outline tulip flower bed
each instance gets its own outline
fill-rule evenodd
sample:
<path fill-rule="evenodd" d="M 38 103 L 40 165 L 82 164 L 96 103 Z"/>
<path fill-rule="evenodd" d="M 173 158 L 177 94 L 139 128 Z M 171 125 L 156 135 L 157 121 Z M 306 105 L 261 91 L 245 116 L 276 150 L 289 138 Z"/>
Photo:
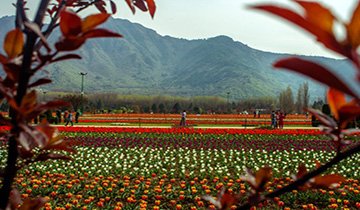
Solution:
<path fill-rule="evenodd" d="M 84 123 L 132 123 L 155 124 L 178 124 L 180 120 L 180 115 L 172 114 L 86 114 L 80 118 L 79 122 Z M 242 126 L 247 125 L 270 125 L 270 114 L 261 115 L 260 119 L 259 117 L 254 118 L 252 115 L 236 114 L 207 114 L 203 115 L 187 114 L 187 123 L 194 125 L 238 125 Z M 304 115 L 287 115 L 285 119 L 285 125 L 311 125 L 311 120 Z"/>
<path fill-rule="evenodd" d="M 45 209 L 209 209 L 215 209 L 215 206 L 202 199 L 201 195 L 210 195 L 215 197 L 224 186 L 231 192 L 238 193 L 245 199 L 250 187 L 241 179 L 245 166 L 255 170 L 267 165 L 273 168 L 274 177 L 267 185 L 268 193 L 292 182 L 291 175 L 296 173 L 298 164 L 303 163 L 310 169 L 315 167 L 315 160 L 325 162 L 335 155 L 334 148 L 329 138 L 323 135 L 317 130 L 270 130 L 248 129 L 199 129 L 119 128 L 81 127 L 58 127 L 65 136 L 64 140 L 76 148 L 77 153 L 71 155 L 72 161 L 57 160 L 31 164 L 15 180 L 23 198 L 42 195 L 50 198 Z M 340 174 L 346 177 L 347 181 L 341 184 L 340 189 L 328 190 L 294 191 L 257 206 L 266 209 L 286 208 L 295 209 L 360 208 L 360 170 L 360 155 L 356 155 L 352 158 L 344 161 L 328 172 Z M 5 164 L 5 143 L 0 148 L 0 168 Z M 359 142 L 360 137 L 356 134 L 348 137 L 350 146 Z M 1 130 L 8 130 L 5 126 Z"/>

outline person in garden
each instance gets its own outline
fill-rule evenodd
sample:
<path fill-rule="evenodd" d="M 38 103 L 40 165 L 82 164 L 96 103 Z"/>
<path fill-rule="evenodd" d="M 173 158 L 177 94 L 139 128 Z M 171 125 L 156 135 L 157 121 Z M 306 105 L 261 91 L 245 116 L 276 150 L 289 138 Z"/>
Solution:
<path fill-rule="evenodd" d="M 67 116 L 66 121 L 65 127 L 66 126 L 70 123 L 72 127 L 73 125 L 73 115 L 71 111 L 70 111 Z"/>
<path fill-rule="evenodd" d="M 76 111 L 75 116 L 75 123 L 78 123 L 78 120 L 80 115 L 80 111 L 78 111 L 80 110 Z"/>
<path fill-rule="evenodd" d="M 65 124 L 67 121 L 69 112 L 66 110 L 65 109 L 63 116 Z"/>
<path fill-rule="evenodd" d="M 186 124 L 186 110 L 183 110 L 182 115 L 181 113 L 181 117 L 180 126 L 185 126 Z"/>
<path fill-rule="evenodd" d="M 271 116 L 270 114 L 271 118 L 271 126 L 272 128 L 276 128 L 277 126 L 276 114 L 275 111 L 272 111 Z"/>
<path fill-rule="evenodd" d="M 283 129 L 284 123 L 284 119 L 286 116 L 287 115 L 282 112 L 280 112 L 279 115 L 279 128 L 282 129 Z"/>
<path fill-rule="evenodd" d="M 56 124 L 61 123 L 61 112 L 58 108 L 58 110 L 56 110 Z"/>

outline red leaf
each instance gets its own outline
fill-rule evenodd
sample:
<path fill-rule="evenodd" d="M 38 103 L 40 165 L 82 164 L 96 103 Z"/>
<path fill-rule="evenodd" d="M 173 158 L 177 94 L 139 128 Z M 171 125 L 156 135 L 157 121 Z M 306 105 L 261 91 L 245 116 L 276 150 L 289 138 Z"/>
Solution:
<path fill-rule="evenodd" d="M 346 104 L 345 94 L 344 93 L 337 90 L 333 88 L 330 88 L 327 94 L 327 100 L 331 110 L 335 118 L 335 119 L 339 120 L 339 116 L 338 111 L 344 104 Z"/>
<path fill-rule="evenodd" d="M 28 124 L 21 123 L 17 126 L 22 129 L 21 133 L 24 138 L 28 141 L 28 145 L 30 149 L 30 150 L 36 147 L 42 148 L 48 144 L 49 140 L 48 136 L 44 135 L 44 133 L 28 125 Z M 19 139 L 19 141 L 21 140 L 25 140 L 23 139 Z M 45 119 L 42 121 L 46 121 L 46 119 Z"/>
<path fill-rule="evenodd" d="M 306 174 L 307 173 L 307 169 L 305 165 L 306 164 L 301 163 L 298 167 L 298 171 L 296 177 L 299 178 Z"/>
<path fill-rule="evenodd" d="M 135 12 L 135 7 L 133 5 L 132 0 L 125 0 L 127 4 L 131 10 L 134 15 Z"/>
<path fill-rule="evenodd" d="M 25 151 L 30 151 L 33 147 L 32 142 L 28 137 L 28 135 L 24 132 L 20 132 L 19 137 L 18 136 L 17 141 L 22 147 Z"/>
<path fill-rule="evenodd" d="M 33 90 L 32 91 L 26 94 L 23 98 L 21 102 L 20 110 L 22 114 L 26 116 L 26 114 L 32 111 L 35 107 L 37 103 L 36 92 L 37 91 Z"/>
<path fill-rule="evenodd" d="M 53 62 L 51 63 L 56 62 L 69 59 L 81 59 L 81 56 L 80 56 L 76 54 L 65 54 L 67 55 L 60 56 L 50 61 Z"/>
<path fill-rule="evenodd" d="M 115 14 L 116 14 L 117 10 L 116 4 L 111 0 L 110 2 L 111 6 L 112 13 Z"/>
<path fill-rule="evenodd" d="M 272 175 L 272 168 L 268 167 L 263 167 L 256 172 L 255 176 L 255 180 L 257 191 L 263 191 L 263 189 L 266 183 L 271 179 Z"/>
<path fill-rule="evenodd" d="M 58 141 L 55 143 L 48 142 L 50 143 L 42 149 L 45 150 L 50 150 L 65 151 L 73 153 L 76 153 L 76 150 L 75 150 L 71 147 L 69 145 L 68 146 L 66 142 L 62 141 Z"/>
<path fill-rule="evenodd" d="M 4 65 L 5 64 L 7 63 L 7 59 L 4 55 L 0 54 L 0 63 Z"/>
<path fill-rule="evenodd" d="M 220 199 L 221 205 L 221 209 L 229 209 L 230 207 L 238 202 L 238 199 L 233 195 L 227 192 L 225 192 Z"/>
<path fill-rule="evenodd" d="M 329 33 L 333 33 L 333 26 L 335 18 L 335 16 L 328 9 L 324 7 L 319 3 L 318 2 L 302 1 L 296 0 L 295 2 L 297 3 L 304 8 L 306 12 L 305 17 L 309 22 L 323 30 L 328 32 Z"/>
<path fill-rule="evenodd" d="M 147 4 L 151 17 L 154 18 L 154 15 L 156 10 L 156 6 L 154 0 L 146 0 L 147 2 Z"/>
<path fill-rule="evenodd" d="M 294 24 L 299 26 L 305 30 L 309 32 L 315 36 L 319 42 L 323 43 L 327 48 L 339 53 L 347 57 L 351 58 L 351 52 L 344 48 L 343 48 L 342 44 L 337 41 L 335 36 L 331 33 L 328 32 L 328 31 L 321 28 L 317 25 L 312 22 L 311 22 L 298 14 L 288 9 L 277 6 L 269 5 L 260 5 L 258 6 L 252 6 L 251 8 L 265 11 L 283 18 L 288 21 L 293 23 Z"/>
<path fill-rule="evenodd" d="M 9 201 L 10 209 L 17 209 L 17 206 L 21 203 L 22 203 L 20 192 L 16 189 L 12 189 L 9 197 Z"/>
<path fill-rule="evenodd" d="M 339 114 L 339 119 L 340 123 L 339 123 L 341 128 L 345 128 L 348 122 L 349 122 L 354 119 L 356 119 L 359 115 L 360 117 L 360 108 L 359 104 L 352 104 L 350 103 L 343 106 L 338 110 Z"/>
<path fill-rule="evenodd" d="M 107 13 L 106 8 L 105 10 L 105 5 L 106 5 L 104 1 L 99 1 L 95 3 L 95 7 L 102 13 Z"/>
<path fill-rule="evenodd" d="M 279 68 L 285 68 L 287 69 L 309 77 L 315 80 L 328 86 L 336 89 L 357 98 L 357 95 L 343 82 L 334 74 L 324 67 L 319 64 L 299 58 L 294 57 L 290 57 L 290 58 L 283 59 L 273 64 L 274 67 Z"/>
<path fill-rule="evenodd" d="M 6 98 L 7 101 L 10 106 L 11 107 L 15 110 L 19 111 L 19 108 L 15 99 L 14 95 L 12 95 L 12 94 L 7 87 L 5 87 L 3 83 L 0 83 L 0 92 L 2 96 L 2 97 Z"/>
<path fill-rule="evenodd" d="M 36 161 L 40 161 L 55 160 L 71 160 L 71 158 L 65 155 L 61 154 L 45 153 L 47 154 L 41 154 L 37 156 Z"/>
<path fill-rule="evenodd" d="M 357 5 L 356 9 L 354 11 L 350 22 L 347 26 L 346 28 L 347 30 L 347 40 L 351 46 L 355 49 L 360 45 L 360 1 Z"/>
<path fill-rule="evenodd" d="M 61 40 L 55 44 L 56 49 L 59 51 L 72 51 L 77 49 L 83 45 L 85 43 L 86 39 L 82 37 L 77 37 L 79 38 L 69 39 L 65 39 Z"/>
<path fill-rule="evenodd" d="M 12 63 L 8 63 L 2 66 L 5 68 L 3 69 L 5 72 L 8 78 L 13 81 L 13 82 L 18 81 L 20 70 L 21 67 L 19 65 Z"/>
<path fill-rule="evenodd" d="M 26 199 L 23 203 L 19 209 L 20 210 L 36 210 L 41 209 L 48 200 L 44 198 L 34 198 L 36 199 L 28 198 L 30 199 Z"/>
<path fill-rule="evenodd" d="M 28 85 L 28 88 L 32 88 L 37 86 L 47 84 L 52 82 L 52 80 L 46 78 L 42 78 L 40 79 L 39 79 L 32 83 Z"/>
<path fill-rule="evenodd" d="M 17 56 L 22 52 L 24 43 L 24 39 L 23 34 L 21 30 L 17 28 L 17 29 L 12 30 L 7 33 L 3 44 L 4 51 L 5 51 L 9 59 L 11 59 Z"/>
<path fill-rule="evenodd" d="M 102 13 L 98 13 L 100 14 L 90 15 L 85 18 L 85 19 L 82 23 L 82 32 L 84 33 L 92 29 L 106 21 L 110 16 L 110 14 Z"/>
<path fill-rule="evenodd" d="M 83 37 L 86 39 L 88 38 L 105 37 L 117 37 L 121 38 L 123 36 L 119 34 L 114 32 L 109 31 L 105 29 L 94 29 L 89 31 L 85 33 L 84 33 Z"/>
<path fill-rule="evenodd" d="M 63 10 L 60 15 L 60 27 L 62 34 L 66 37 L 76 36 L 80 34 L 82 31 L 82 21 L 80 17 L 75 13 L 70 11 L 64 10 Z"/>
<path fill-rule="evenodd" d="M 340 175 L 336 174 L 332 174 L 330 175 L 318 176 L 314 178 L 314 184 L 313 182 L 314 187 L 323 188 L 330 188 L 335 184 L 339 184 L 337 183 L 345 181 L 345 178 Z"/>
<path fill-rule="evenodd" d="M 43 113 L 47 110 L 54 109 L 61 107 L 69 106 L 69 104 L 68 102 L 60 101 L 50 101 L 44 104 L 38 104 L 31 112 L 27 113 L 26 119 L 29 120 L 31 120 L 38 116 L 39 114 Z"/>
<path fill-rule="evenodd" d="M 36 108 L 36 109 L 40 109 L 44 110 L 53 109 L 61 107 L 69 106 L 70 104 L 69 102 L 61 101 L 49 101 L 44 104 L 38 105 Z"/>
<path fill-rule="evenodd" d="M 309 108 L 306 109 L 306 110 L 316 117 L 321 123 L 327 127 L 333 128 L 337 127 L 337 123 L 330 117 L 321 112 L 321 111 Z"/>
<path fill-rule="evenodd" d="M 141 10 L 145 12 L 146 10 L 147 12 L 147 8 L 144 2 L 144 0 L 134 0 L 134 5 L 140 9 Z"/>

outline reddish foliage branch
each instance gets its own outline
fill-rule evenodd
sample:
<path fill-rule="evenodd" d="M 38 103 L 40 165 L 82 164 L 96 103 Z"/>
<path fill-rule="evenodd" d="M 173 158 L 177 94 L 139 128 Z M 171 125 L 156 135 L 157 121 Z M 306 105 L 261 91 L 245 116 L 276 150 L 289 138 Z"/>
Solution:
<path fill-rule="evenodd" d="M 18 137 L 20 130 L 18 126 L 17 118 L 17 114 L 15 111 L 11 111 L 11 119 L 13 127 L 11 131 L 12 135 L 8 142 L 8 155 L 4 174 L 3 185 L 0 191 L 0 209 L 5 209 L 7 206 L 11 189 L 11 186 L 17 173 L 16 162 L 18 158 L 18 152 L 17 147 L 18 145 L 16 139 Z M 33 32 L 31 31 L 27 33 L 27 38 L 26 43 L 24 47 L 23 60 L 19 76 L 18 88 L 17 89 L 16 100 L 17 104 L 21 104 L 22 100 L 26 93 L 31 73 L 30 74 L 31 69 L 32 57 L 36 40 L 39 37 Z M 35 24 L 41 25 L 47 8 L 50 0 L 42 0 L 38 11 L 35 18 Z M 17 5 L 22 5 L 22 0 L 18 0 Z M 23 10 L 23 7 L 18 7 L 17 11 Z"/>
<path fill-rule="evenodd" d="M 4 79 L 0 77 L 0 100 L 6 99 L 10 106 L 10 121 L 0 115 L 0 120 L 11 127 L 9 134 L 3 134 L 8 141 L 8 152 L 5 169 L 0 175 L 2 179 L 2 186 L 0 190 L 0 209 L 14 209 L 21 205 L 20 209 L 39 209 L 45 203 L 45 199 L 40 198 L 21 201 L 18 191 L 11 188 L 18 169 L 30 163 L 55 159 L 70 159 L 63 155 L 50 153 L 50 150 L 62 150 L 70 152 L 75 152 L 56 134 L 56 130 L 44 122 L 37 126 L 33 127 L 28 122 L 47 110 L 67 105 L 67 103 L 54 101 L 38 104 L 36 98 L 36 91 L 27 89 L 52 82 L 47 78 L 41 78 L 30 84 L 30 78 L 44 66 L 50 63 L 71 59 L 79 59 L 80 55 L 67 53 L 64 51 L 74 51 L 83 45 L 87 39 L 102 37 L 121 37 L 121 35 L 104 29 L 95 28 L 107 20 L 109 16 L 104 6 L 106 5 L 104 0 L 94 0 L 90 2 L 78 0 L 59 0 L 49 7 L 50 0 L 41 0 L 34 21 L 30 22 L 26 16 L 25 9 L 26 0 L 17 0 L 16 11 L 15 29 L 6 34 L 4 48 L 6 55 L 0 54 L 0 62 L 6 74 Z M 78 12 L 87 8 L 94 4 L 102 14 L 91 15 L 83 20 L 77 14 L 66 9 L 66 7 L 78 8 Z M 54 53 L 47 42 L 47 38 L 58 25 L 63 33 L 59 40 L 55 45 L 56 49 Z M 147 7 L 142 0 L 137 0 L 135 2 L 142 2 L 142 11 L 149 11 L 153 17 L 155 10 L 154 0 L 147 0 Z M 43 21 L 45 13 L 49 13 L 51 20 L 46 30 L 42 33 Z M 110 0 L 112 13 L 116 13 L 116 5 Z M 17 159 L 24 159 L 23 164 L 17 165 Z M 36 155 L 33 150 L 37 148 L 41 151 Z M 46 47 L 46 51 L 39 51 L 42 46 Z M 26 37 L 25 45 L 23 39 L 24 33 Z"/>
<path fill-rule="evenodd" d="M 307 183 L 311 179 L 325 172 L 341 161 L 348 158 L 353 155 L 360 152 L 360 144 L 358 144 L 352 148 L 340 153 L 339 153 L 332 159 L 328 162 L 316 169 L 304 175 L 290 184 L 283 187 L 284 188 L 278 189 L 276 190 L 271 193 L 264 195 L 261 200 L 257 200 L 257 203 L 260 203 L 266 200 L 274 198 L 286 193 L 293 191 L 291 190 L 296 190 Z M 237 210 L 240 210 L 249 209 L 255 204 L 249 202 L 237 207 Z"/>

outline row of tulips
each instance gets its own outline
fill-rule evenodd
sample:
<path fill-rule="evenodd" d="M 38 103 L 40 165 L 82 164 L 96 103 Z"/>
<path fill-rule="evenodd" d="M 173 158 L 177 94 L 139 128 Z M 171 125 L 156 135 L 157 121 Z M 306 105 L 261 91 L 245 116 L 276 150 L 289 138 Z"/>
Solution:
<path fill-rule="evenodd" d="M 79 132 L 86 133 L 90 132 L 103 133 L 146 133 L 169 134 L 205 134 L 228 135 L 239 135 L 243 134 L 260 135 L 288 135 L 292 136 L 303 135 L 324 135 L 319 129 L 230 129 L 226 128 L 222 129 L 208 129 L 185 127 L 164 128 L 140 127 L 115 127 L 107 126 L 109 127 L 93 126 L 78 126 L 69 127 L 59 126 L 58 130 L 62 132 Z M 0 126 L 0 131 L 9 131 L 10 127 L 8 126 Z M 360 132 L 359 133 L 355 133 L 352 135 L 358 135 Z"/>
<path fill-rule="evenodd" d="M 133 113 L 129 114 L 94 114 L 86 113 L 82 116 L 85 117 L 107 118 L 179 118 L 180 114 L 137 114 Z M 210 119 L 258 119 L 258 118 L 263 119 L 270 119 L 270 115 L 268 114 L 261 114 L 260 117 L 257 116 L 254 118 L 254 116 L 250 114 L 203 114 L 199 115 L 195 114 L 189 114 L 188 113 L 187 118 Z M 305 120 L 309 119 L 309 117 L 305 115 L 301 114 L 287 114 L 286 117 L 288 119 L 301 119 Z"/>
<path fill-rule="evenodd" d="M 127 148 L 150 148 L 154 149 L 158 148 L 171 149 L 178 149 L 183 148 L 199 150 L 240 150 L 250 151 L 263 150 L 272 152 L 276 151 L 280 152 L 285 151 L 297 151 L 301 150 L 318 151 L 326 151 L 330 152 L 335 150 L 336 148 L 332 141 L 323 139 L 311 140 L 283 139 L 260 139 L 256 140 L 252 139 L 245 139 L 237 138 L 221 139 L 214 136 L 151 136 L 129 135 L 120 137 L 88 136 L 66 137 L 65 140 L 70 144 L 76 146 L 105 147 L 114 148 L 118 147 Z M 358 141 L 349 139 L 347 148 L 355 145 Z"/>
<path fill-rule="evenodd" d="M 180 119 L 166 118 L 111 118 L 80 118 L 78 122 L 85 123 L 136 123 L 157 124 L 179 124 Z M 235 120 L 229 119 L 226 120 L 222 119 L 187 119 L 187 124 L 192 125 L 239 125 L 243 126 L 264 125 L 270 125 L 271 123 L 270 119 L 268 120 L 263 119 L 259 120 L 239 119 Z M 311 121 L 307 120 L 301 120 L 303 121 L 295 120 L 285 120 L 284 125 L 311 125 Z"/>
<path fill-rule="evenodd" d="M 148 176 L 142 176 L 132 177 L 128 175 L 89 176 L 89 173 L 75 174 L 53 173 L 49 172 L 43 173 L 33 173 L 26 171 L 16 178 L 16 184 L 21 190 L 21 195 L 23 198 L 34 197 L 40 195 L 45 196 L 50 200 L 45 204 L 45 209 L 144 209 L 189 209 L 193 210 L 202 209 L 215 209 L 215 205 L 201 198 L 201 195 L 208 195 L 216 198 L 218 193 L 222 188 L 226 187 L 230 193 L 239 193 L 240 200 L 244 200 L 248 194 L 248 185 L 243 182 L 241 178 L 234 178 L 227 176 L 216 176 L 208 178 L 202 178 L 194 176 L 186 176 L 182 178 L 171 178 L 166 173 L 160 174 L 153 173 Z M 280 197 L 277 197 L 270 201 L 263 202 L 252 209 L 263 207 L 267 209 L 347 209 L 360 209 L 360 185 L 359 180 L 348 179 L 343 183 L 341 183 L 340 190 L 316 190 L 305 192 L 295 190 Z M 293 180 L 289 177 L 284 178 L 276 178 L 267 183 L 266 191 L 271 192 L 284 186 Z M 229 208 L 236 209 L 235 204 Z"/>

